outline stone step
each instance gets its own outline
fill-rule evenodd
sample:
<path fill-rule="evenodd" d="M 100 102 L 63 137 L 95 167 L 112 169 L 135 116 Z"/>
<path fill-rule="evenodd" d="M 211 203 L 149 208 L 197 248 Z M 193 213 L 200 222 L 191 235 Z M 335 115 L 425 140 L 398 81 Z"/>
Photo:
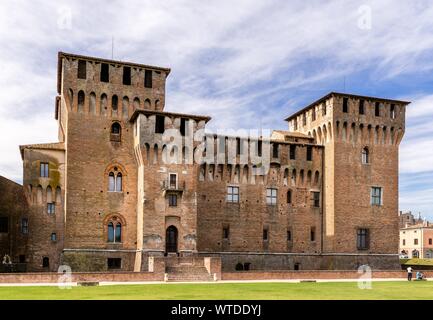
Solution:
<path fill-rule="evenodd" d="M 208 275 L 207 276 L 201 275 L 192 275 L 184 276 L 168 275 L 167 281 L 169 282 L 174 281 L 192 281 L 190 282 L 199 281 L 203 281 L 210 282 L 214 280 L 212 276 Z"/>
<path fill-rule="evenodd" d="M 166 270 L 167 273 L 183 274 L 187 274 L 191 273 L 194 274 L 198 274 L 202 273 L 206 274 L 208 273 L 206 268 L 205 267 L 201 267 L 183 266 L 178 266 L 174 267 L 167 267 Z"/>

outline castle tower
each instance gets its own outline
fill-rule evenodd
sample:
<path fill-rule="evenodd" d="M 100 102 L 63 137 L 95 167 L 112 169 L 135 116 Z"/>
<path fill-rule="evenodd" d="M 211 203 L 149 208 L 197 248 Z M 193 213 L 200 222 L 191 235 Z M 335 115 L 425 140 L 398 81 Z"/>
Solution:
<path fill-rule="evenodd" d="M 76 270 L 85 266 L 87 261 L 99 270 L 107 267 L 107 258 L 111 259 L 108 263 L 108 268 L 132 269 L 135 263 L 135 252 L 137 248 L 137 218 L 136 214 L 137 196 L 137 165 L 134 153 L 133 124 L 128 122 L 135 110 L 146 110 L 163 111 L 165 102 L 165 81 L 171 69 L 75 55 L 59 52 L 58 61 L 58 94 L 56 109 L 56 117 L 59 122 L 59 140 L 64 143 L 66 151 L 65 164 L 64 243 L 63 256 L 66 263 Z"/>
<path fill-rule="evenodd" d="M 323 227 L 323 238 L 322 253 L 343 253 L 381 255 L 392 255 L 398 253 L 399 234 L 398 229 L 398 167 L 399 145 L 405 131 L 405 108 L 410 102 L 338 93 L 332 92 L 287 118 L 291 130 L 307 134 L 315 139 L 316 143 L 324 145 L 325 151 Z"/>

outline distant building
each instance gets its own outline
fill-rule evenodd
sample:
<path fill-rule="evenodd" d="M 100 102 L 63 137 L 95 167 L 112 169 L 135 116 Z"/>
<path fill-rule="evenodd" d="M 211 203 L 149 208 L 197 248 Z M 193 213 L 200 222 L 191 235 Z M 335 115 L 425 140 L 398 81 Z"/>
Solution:
<path fill-rule="evenodd" d="M 415 218 L 414 213 L 413 215 L 411 211 L 406 212 L 400 211 L 399 214 L 399 225 L 400 229 L 419 224 L 421 224 L 424 222 L 422 218 L 420 213 L 419 213 L 417 218 Z"/>
<path fill-rule="evenodd" d="M 405 255 L 409 258 L 433 258 L 433 226 L 428 222 L 426 221 L 421 224 L 417 224 L 400 229 L 400 254 Z"/>

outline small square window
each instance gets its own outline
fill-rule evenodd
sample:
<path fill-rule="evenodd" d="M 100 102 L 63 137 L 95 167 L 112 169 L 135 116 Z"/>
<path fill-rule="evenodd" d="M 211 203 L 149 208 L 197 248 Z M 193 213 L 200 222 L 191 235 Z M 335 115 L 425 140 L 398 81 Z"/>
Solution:
<path fill-rule="evenodd" d="M 40 177 L 48 178 L 49 176 L 49 164 L 47 163 L 40 163 Z"/>
<path fill-rule="evenodd" d="M 277 194 L 278 190 L 274 188 L 267 188 L 266 199 L 266 203 L 269 205 L 276 205 L 277 203 Z"/>
<path fill-rule="evenodd" d="M 371 205 L 381 206 L 382 204 L 382 200 L 383 192 L 381 187 L 372 187 L 371 190 Z"/>
<path fill-rule="evenodd" d="M 55 214 L 55 203 L 48 203 L 47 206 L 47 213 L 51 215 L 51 214 Z"/>
<path fill-rule="evenodd" d="M 116 269 L 121 269 L 121 258 L 108 258 L 107 261 L 107 267 L 109 270 Z"/>
<path fill-rule="evenodd" d="M 232 203 L 238 203 L 239 201 L 239 187 L 236 187 L 230 186 L 228 187 L 227 188 L 227 194 L 226 201 Z"/>

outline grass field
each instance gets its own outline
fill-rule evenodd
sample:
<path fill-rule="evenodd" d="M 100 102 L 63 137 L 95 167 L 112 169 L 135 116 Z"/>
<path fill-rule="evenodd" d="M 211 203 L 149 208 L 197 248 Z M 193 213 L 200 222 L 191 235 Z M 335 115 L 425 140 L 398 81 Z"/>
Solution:
<path fill-rule="evenodd" d="M 72 300 L 85 299 L 100 299 L 104 300 L 117 299 L 126 299 L 165 300 L 174 299 L 185 300 L 204 299 L 208 300 L 245 299 L 276 299 L 280 300 L 297 299 L 414 299 L 433 299 L 433 282 L 373 282 L 372 289 L 359 289 L 356 282 L 302 283 L 229 283 L 207 284 L 156 284 L 134 285 L 119 285 L 88 287 L 74 287 L 62 290 L 57 287 L 0 287 L 0 299 L 47 299 L 51 300 L 68 299 Z"/>

